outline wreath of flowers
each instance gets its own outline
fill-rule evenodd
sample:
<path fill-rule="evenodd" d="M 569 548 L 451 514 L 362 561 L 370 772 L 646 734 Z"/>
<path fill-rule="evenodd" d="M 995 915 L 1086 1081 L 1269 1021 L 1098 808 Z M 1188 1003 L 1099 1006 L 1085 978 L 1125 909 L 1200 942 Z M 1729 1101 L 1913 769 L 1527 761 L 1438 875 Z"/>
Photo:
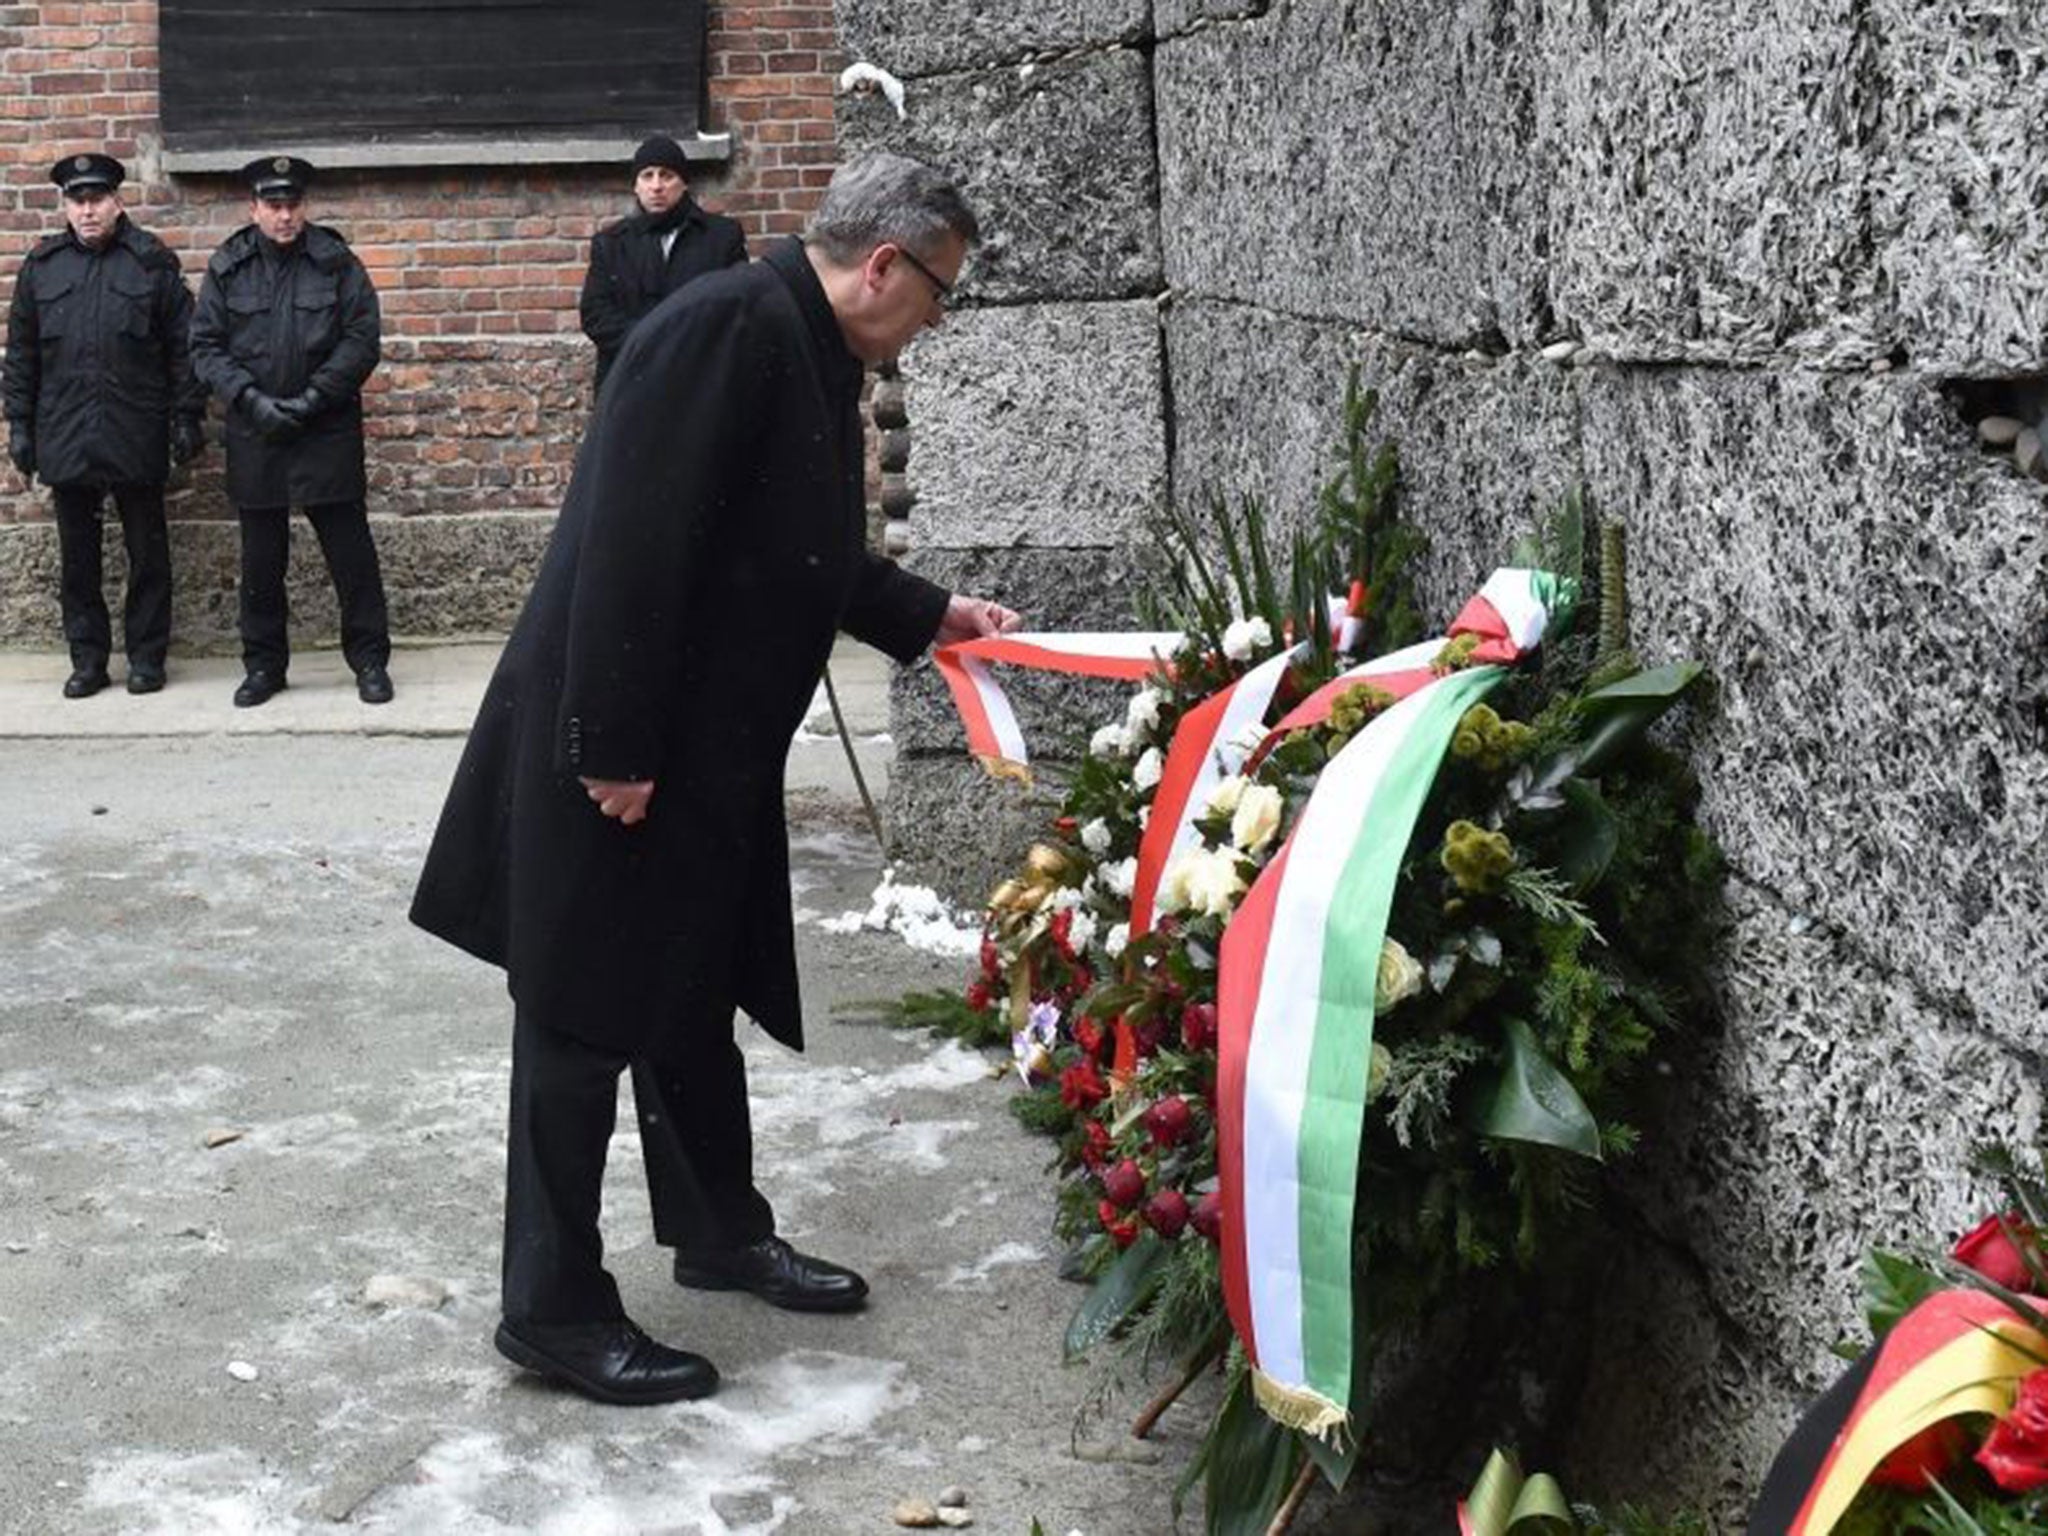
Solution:
<path fill-rule="evenodd" d="M 1290 1431 L 1254 1411 L 1224 1313 L 1218 1256 L 1216 985 L 1220 937 L 1247 889 L 1284 843 L 1325 765 L 1393 700 L 1367 683 L 1344 692 L 1323 722 L 1288 734 L 1250 768 L 1223 780 L 1196 817 L 1198 840 L 1165 867 L 1150 932 L 1130 937 L 1137 854 L 1175 727 L 1189 709 L 1304 635 L 1316 643 L 1290 669 L 1269 712 L 1274 719 L 1360 657 L 1386 654 L 1421 635 L 1408 571 L 1423 542 L 1394 512 L 1395 452 L 1366 440 L 1374 400 L 1352 378 L 1341 462 L 1281 589 L 1257 504 L 1167 520 L 1168 588 L 1142 617 L 1172 619 L 1185 644 L 1092 738 L 1049 835 L 990 897 L 977 973 L 961 993 L 906 997 L 902 1015 L 978 1043 L 1010 1047 L 1024 1090 L 1012 1102 L 1022 1121 L 1057 1138 L 1058 1232 L 1070 1243 L 1066 1272 L 1093 1283 L 1067 1334 L 1070 1356 L 1114 1337 L 1139 1359 L 1179 1358 L 1187 1377 L 1223 1358 L 1232 1380 L 1189 1480 L 1205 1472 L 1209 1528 L 1249 1528 L 1302 1496 L 1316 1472 L 1341 1484 L 1359 1450 Z M 1575 498 L 1516 556 L 1597 592 L 1602 633 L 1547 637 L 1539 656 L 1463 716 L 1405 853 L 1378 967 L 1354 1261 L 1357 1284 L 1369 1287 L 1365 1345 L 1405 1326 L 1451 1286 L 1540 1265 L 1557 1235 L 1583 1223 L 1601 1161 L 1634 1148 L 1629 1099 L 1662 1040 L 1682 1028 L 1701 991 L 1719 875 L 1718 853 L 1692 820 L 1697 787 L 1680 757 L 1650 740 L 1648 729 L 1695 680 L 1692 666 L 1645 669 L 1625 647 L 1619 532 L 1607 536 L 1599 571 L 1583 571 L 1583 513 Z M 1471 665 L 1474 640 L 1447 640 L 1431 665 L 1441 673 Z M 1344 616 L 1342 652 L 1325 624 L 1333 593 Z"/>

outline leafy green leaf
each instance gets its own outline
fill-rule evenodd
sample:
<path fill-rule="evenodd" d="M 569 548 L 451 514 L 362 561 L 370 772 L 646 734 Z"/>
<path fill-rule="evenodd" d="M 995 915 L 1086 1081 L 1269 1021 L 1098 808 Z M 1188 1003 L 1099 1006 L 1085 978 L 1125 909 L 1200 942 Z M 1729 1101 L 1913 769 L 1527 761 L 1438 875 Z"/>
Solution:
<path fill-rule="evenodd" d="M 1574 777 L 1565 781 L 1561 791 L 1567 809 L 1558 829 L 1560 834 L 1558 872 L 1575 891 L 1588 891 L 1604 876 L 1620 845 L 1619 824 L 1596 785 L 1585 779 Z"/>
<path fill-rule="evenodd" d="M 1588 726 L 1575 751 L 1575 772 L 1589 776 L 1638 739 L 1662 716 L 1702 672 L 1700 664 L 1687 662 L 1671 664 L 1638 672 L 1586 695 L 1579 703 Z"/>
<path fill-rule="evenodd" d="M 1906 1312 L 1949 1284 L 1943 1277 L 1902 1256 L 1881 1250 L 1872 1250 L 1861 1264 L 1860 1278 L 1864 1291 L 1866 1316 L 1874 1336 L 1881 1337 L 1886 1334 Z"/>
<path fill-rule="evenodd" d="M 1602 1160 L 1598 1125 L 1571 1082 L 1544 1053 L 1530 1028 L 1520 1020 L 1509 1018 L 1502 1023 L 1508 1053 L 1497 1086 L 1483 1101 L 1475 1128 L 1483 1136 L 1552 1146 L 1597 1161 Z"/>
<path fill-rule="evenodd" d="M 1161 1279 L 1169 1248 L 1154 1232 L 1146 1231 L 1102 1274 L 1071 1320 L 1065 1337 L 1065 1358 L 1070 1364 L 1114 1331 L 1127 1315 L 1149 1297 Z"/>
<path fill-rule="evenodd" d="M 1217 1416 L 1206 1446 L 1206 1530 L 1209 1536 L 1264 1536 L 1298 1472 L 1302 1453 L 1299 1438 L 1256 1407 L 1248 1372 L 1242 1376 Z"/>

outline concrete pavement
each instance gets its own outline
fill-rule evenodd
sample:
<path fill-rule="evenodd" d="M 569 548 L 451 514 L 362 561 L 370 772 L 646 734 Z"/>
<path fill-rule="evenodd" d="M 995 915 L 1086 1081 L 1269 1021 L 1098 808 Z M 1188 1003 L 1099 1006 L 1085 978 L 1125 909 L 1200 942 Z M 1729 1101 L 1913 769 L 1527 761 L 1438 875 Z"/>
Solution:
<path fill-rule="evenodd" d="M 865 907 L 880 873 L 834 740 L 812 735 L 792 751 L 796 908 L 812 1046 L 798 1058 L 747 1029 L 761 1179 L 790 1238 L 868 1272 L 874 1304 L 854 1318 L 794 1318 L 745 1298 L 678 1291 L 650 1238 L 633 1115 L 623 1103 L 606 1192 L 606 1245 L 630 1310 L 652 1333 L 711 1355 L 727 1384 L 709 1401 L 641 1411 L 597 1407 L 516 1372 L 492 1353 L 508 1009 L 499 974 L 417 933 L 403 919 L 411 884 L 495 646 L 399 650 L 394 704 L 366 709 L 331 652 L 295 658 L 290 691 L 257 710 L 232 709 L 233 660 L 176 658 L 162 695 L 61 700 L 62 657 L 1 655 L 0 662 L 0 1427 L 0 1530 L 27 1532 L 663 1532 L 675 1536 L 828 1536 L 891 1531 L 896 1501 L 962 1486 L 981 1530 L 1147 1536 L 1168 1530 L 1171 1486 L 1206 1421 L 1199 1403 L 1170 1412 L 1156 1438 L 1164 1461 L 1132 1460 L 1118 1427 L 1134 1404 L 1075 1428 L 1094 1378 L 1059 1362 L 1059 1338 L 1080 1292 L 1056 1278 L 1046 1146 L 1007 1114 L 1003 1063 L 878 1024 L 872 1000 L 963 979 L 965 960 L 914 949 L 889 932 L 829 932 L 823 920 Z M 836 669 L 861 750 L 885 772 L 885 663 L 849 652 Z"/>

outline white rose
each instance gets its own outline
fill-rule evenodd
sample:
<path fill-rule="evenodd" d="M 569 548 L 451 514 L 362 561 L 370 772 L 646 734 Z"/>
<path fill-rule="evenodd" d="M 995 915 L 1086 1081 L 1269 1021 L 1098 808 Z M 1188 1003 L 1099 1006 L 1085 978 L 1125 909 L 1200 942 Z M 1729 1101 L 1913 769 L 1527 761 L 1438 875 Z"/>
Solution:
<path fill-rule="evenodd" d="M 1096 930 L 1096 922 L 1093 916 L 1084 910 L 1077 910 L 1072 917 L 1069 932 L 1069 941 L 1077 951 L 1084 951 L 1092 940 Z"/>
<path fill-rule="evenodd" d="M 1139 807 L 1137 814 L 1137 825 L 1142 834 L 1149 826 L 1149 821 L 1152 809 L 1150 803 Z"/>
<path fill-rule="evenodd" d="M 1161 780 L 1163 768 L 1163 758 L 1157 747 L 1148 747 L 1134 765 L 1132 776 L 1134 787 L 1141 791 L 1155 788 Z"/>
<path fill-rule="evenodd" d="M 1079 888 L 1063 886 L 1055 891 L 1046 905 L 1046 910 L 1054 912 L 1077 907 L 1083 902 L 1083 893 Z"/>
<path fill-rule="evenodd" d="M 1250 784 L 1242 791 L 1232 815 L 1231 832 L 1233 842 L 1247 853 L 1257 854 L 1273 839 L 1280 825 L 1284 802 L 1279 790 L 1270 785 Z"/>
<path fill-rule="evenodd" d="M 1083 846 L 1089 853 L 1099 856 L 1107 852 L 1111 846 L 1112 835 L 1105 821 L 1098 817 L 1089 821 L 1081 828 L 1080 839 Z"/>
<path fill-rule="evenodd" d="M 1212 816 L 1229 816 L 1235 811 L 1248 781 L 1242 775 L 1232 775 L 1219 782 L 1208 799 L 1205 814 Z"/>
<path fill-rule="evenodd" d="M 1384 940 L 1376 975 L 1374 1009 L 1376 1015 L 1387 1012 L 1403 1000 L 1421 990 L 1425 974 L 1424 967 L 1412 957 L 1398 941 L 1390 937 Z"/>
<path fill-rule="evenodd" d="M 1223 917 L 1229 915 L 1247 888 L 1236 855 L 1228 849 L 1201 850 L 1192 856 L 1193 864 L 1184 877 L 1188 908 L 1203 915 Z"/>
<path fill-rule="evenodd" d="M 1127 900 L 1133 891 L 1137 867 L 1136 857 L 1128 857 L 1105 867 L 1102 872 L 1103 883 L 1111 893 Z"/>
<path fill-rule="evenodd" d="M 1090 740 L 1089 752 L 1096 757 L 1120 757 L 1128 754 L 1129 740 L 1123 726 L 1111 722 L 1097 729 Z"/>
<path fill-rule="evenodd" d="M 1165 696 L 1160 691 L 1147 686 L 1135 693 L 1128 702 L 1125 725 L 1129 737 L 1135 740 L 1144 737 L 1157 728 Z"/>
<path fill-rule="evenodd" d="M 1270 647 L 1272 642 L 1271 628 L 1262 616 L 1235 620 L 1226 629 L 1222 639 L 1225 656 L 1234 661 L 1248 661 L 1253 655 Z"/>
<path fill-rule="evenodd" d="M 1171 861 L 1162 875 L 1155 899 L 1157 909 L 1164 914 L 1185 910 L 1190 904 L 1188 893 L 1188 878 L 1192 862 L 1202 854 L 1202 850 L 1198 847 L 1186 850 Z"/>
<path fill-rule="evenodd" d="M 1104 948 L 1107 955 L 1113 959 L 1121 956 L 1128 944 L 1129 928 L 1127 923 L 1120 922 L 1111 926 L 1105 937 Z"/>

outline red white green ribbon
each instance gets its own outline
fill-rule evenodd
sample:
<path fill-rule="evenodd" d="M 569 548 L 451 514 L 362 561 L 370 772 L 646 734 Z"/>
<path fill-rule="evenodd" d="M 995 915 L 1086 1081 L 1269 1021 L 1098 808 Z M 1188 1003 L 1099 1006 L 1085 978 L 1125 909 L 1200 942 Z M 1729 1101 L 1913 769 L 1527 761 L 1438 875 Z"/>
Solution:
<path fill-rule="evenodd" d="M 1260 726 L 1287 668 L 1309 650 L 1305 644 L 1266 659 L 1244 676 L 1185 713 L 1174 730 L 1139 848 L 1128 929 L 1133 939 L 1149 931 L 1161 877 L 1174 858 L 1199 840 L 1195 824 L 1221 780 L 1239 771 L 1248 753 L 1242 739 L 1248 728 Z"/>
<path fill-rule="evenodd" d="M 1224 1203 L 1223 1276 L 1227 1308 L 1253 1365 L 1256 1400 L 1276 1419 L 1302 1431 L 1339 1439 L 1348 1428 L 1353 1350 L 1353 1210 L 1372 1037 L 1375 983 L 1393 891 L 1413 826 L 1460 718 L 1507 674 L 1499 664 L 1481 664 L 1440 676 L 1408 664 L 1370 679 L 1400 700 L 1372 720 L 1326 767 L 1282 850 L 1258 877 L 1223 934 L 1219 974 L 1219 1174 Z M 1538 640 L 1559 587 L 1546 572 L 1500 571 L 1459 617 L 1466 632 L 1480 633 L 1499 661 L 1511 660 Z"/>
<path fill-rule="evenodd" d="M 1028 778 L 1028 751 L 1019 724 L 1007 697 L 990 671 L 990 663 L 999 662 L 1062 673 L 1136 681 L 1163 667 L 1182 642 L 1177 632 L 1077 633 L 1016 633 L 955 643 L 935 650 L 934 660 L 950 690 L 963 721 L 970 751 L 995 775 Z"/>

